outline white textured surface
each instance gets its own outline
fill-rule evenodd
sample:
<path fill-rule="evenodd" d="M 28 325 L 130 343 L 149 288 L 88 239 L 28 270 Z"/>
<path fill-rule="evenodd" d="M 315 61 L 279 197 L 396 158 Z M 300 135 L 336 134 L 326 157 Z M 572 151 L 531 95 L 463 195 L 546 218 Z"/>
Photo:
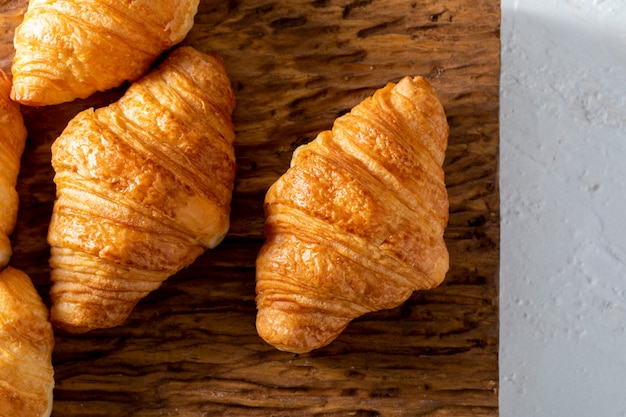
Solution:
<path fill-rule="evenodd" d="M 501 417 L 626 416 L 626 0 L 502 0 L 501 155 L 501 233 L 500 413 Z"/>

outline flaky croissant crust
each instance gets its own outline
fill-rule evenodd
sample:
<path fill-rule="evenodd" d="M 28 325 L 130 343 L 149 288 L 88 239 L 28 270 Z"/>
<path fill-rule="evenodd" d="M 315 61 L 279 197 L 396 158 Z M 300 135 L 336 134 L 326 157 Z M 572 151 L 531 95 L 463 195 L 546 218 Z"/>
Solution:
<path fill-rule="evenodd" d="M 406 77 L 397 84 L 389 84 L 336 120 L 331 131 L 321 132 L 314 141 L 294 151 L 290 169 L 269 188 L 265 200 L 266 222 L 266 240 L 257 259 L 257 329 L 261 337 L 279 349 L 301 353 L 326 345 L 336 338 L 352 319 L 368 312 L 395 307 L 404 302 L 415 290 L 431 288 L 440 284 L 448 268 L 448 254 L 443 235 L 448 219 L 448 200 L 442 166 L 447 145 L 448 127 L 443 108 L 434 90 L 425 79 Z"/>
<path fill-rule="evenodd" d="M 22 23 L 16 28 L 14 42 L 16 50 L 11 71 L 14 77 L 11 98 L 27 105 L 50 105 L 87 97 L 97 91 L 103 91 L 120 85 L 125 81 L 135 81 L 146 73 L 150 66 L 161 53 L 182 41 L 193 25 L 198 6 L 199 0 L 136 0 L 130 1 L 108 0 L 31 0 Z"/>
<path fill-rule="evenodd" d="M 52 353 L 54 346 L 54 337 L 51 324 L 48 319 L 48 311 L 28 276 L 23 272 L 12 267 L 8 267 L 0 272 L 0 417 L 46 417 L 50 415 L 53 403 L 54 372 L 52 364 Z"/>
<path fill-rule="evenodd" d="M 16 222 L 19 203 L 18 195 L 15 188 L 20 168 L 20 161 L 24 148 L 27 134 L 23 119 L 18 104 L 9 99 L 11 80 L 4 72 L 0 70 L 0 269 L 8 263 L 12 252 L 9 237 L 13 230 Z"/>
<path fill-rule="evenodd" d="M 97 110 L 89 109 L 77 115 L 51 147 L 57 194 L 47 238 L 51 246 L 52 320 L 56 326 L 72 332 L 82 332 L 93 328 L 112 327 L 124 321 L 138 300 L 159 286 L 165 279 L 191 263 L 208 248 L 214 247 L 223 239 L 229 228 L 230 203 L 236 167 L 233 144 L 235 136 L 231 118 L 235 100 L 222 60 L 216 56 L 202 53 L 190 47 L 182 47 L 173 51 L 159 68 L 132 85 L 118 102 Z"/>

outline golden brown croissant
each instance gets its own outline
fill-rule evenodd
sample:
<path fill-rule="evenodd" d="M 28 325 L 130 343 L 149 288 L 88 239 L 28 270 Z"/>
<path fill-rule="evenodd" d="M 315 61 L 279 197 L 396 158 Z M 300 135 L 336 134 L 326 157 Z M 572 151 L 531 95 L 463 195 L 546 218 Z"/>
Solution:
<path fill-rule="evenodd" d="M 52 362 L 52 354 L 54 346 L 54 337 L 52 327 L 48 319 L 48 311 L 30 279 L 25 273 L 12 267 L 6 267 L 0 274 L 0 417 L 29 417 L 50 416 L 53 403 L 54 373 Z"/>
<path fill-rule="evenodd" d="M 27 134 L 23 119 L 18 104 L 10 100 L 9 95 L 11 84 L 11 80 L 4 72 L 0 70 L 0 269 L 8 264 L 12 251 L 9 236 L 12 232 L 16 222 L 19 202 L 18 195 L 15 188 L 20 168 L 20 161 L 24 148 Z"/>
<path fill-rule="evenodd" d="M 222 240 L 229 228 L 230 204 L 236 167 L 233 144 L 235 135 L 231 119 L 235 98 L 222 61 L 218 56 L 202 53 L 186 45 L 173 51 L 160 67 L 132 85 L 119 101 L 97 110 L 89 109 L 78 114 L 52 145 L 52 156 L 57 194 L 48 235 L 51 251 L 51 319 L 54 325 L 69 332 L 83 332 L 93 328 L 111 327 L 122 323 L 140 299 L 156 288 L 167 278 L 192 262 L 208 248 L 213 248 Z"/>
<path fill-rule="evenodd" d="M 390 83 L 334 122 L 332 131 L 323 131 L 310 143 L 295 150 L 289 170 L 270 187 L 265 198 L 266 240 L 257 257 L 257 330 L 261 337 L 280 350 L 302 353 L 327 345 L 339 335 L 351 320 L 366 313 L 399 306 L 416 290 L 432 288 L 440 284 L 448 269 L 448 253 L 443 237 L 448 218 L 448 200 L 442 168 L 449 130 L 443 108 L 433 88 L 421 77 L 405 77 L 396 85 Z"/>
<path fill-rule="evenodd" d="M 183 40 L 193 25 L 198 6 L 199 0 L 85 0 L 81 1 L 55 0 L 31 0 L 22 22 L 15 31 L 15 54 L 11 71 L 14 77 L 12 98 L 24 104 L 33 105 L 50 105 L 87 97 L 97 91 L 103 91 L 120 85 L 125 81 L 134 81 L 146 73 L 150 66 L 161 53 Z"/>

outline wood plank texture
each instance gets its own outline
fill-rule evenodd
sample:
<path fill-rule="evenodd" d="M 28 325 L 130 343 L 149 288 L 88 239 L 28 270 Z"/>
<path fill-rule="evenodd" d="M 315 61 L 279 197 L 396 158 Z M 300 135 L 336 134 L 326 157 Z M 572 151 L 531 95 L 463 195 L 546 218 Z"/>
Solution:
<path fill-rule="evenodd" d="M 0 69 L 8 73 L 10 68 L 12 59 L 14 54 L 13 41 L 14 28 L 22 21 L 24 13 L 28 5 L 28 0 L 0 0 Z"/>
<path fill-rule="evenodd" d="M 232 206 L 232 227 L 225 241 L 140 302 L 124 326 L 77 336 L 57 335 L 54 362 L 56 374 L 54 416 L 326 416 L 496 416 L 498 412 L 498 315 L 499 195 L 497 187 L 500 1 L 496 0 L 290 0 L 201 0 L 195 26 L 184 42 L 204 51 L 215 51 L 223 56 L 237 96 L 235 115 L 238 172 Z M 333 344 L 308 354 L 298 355 L 278 351 L 260 340 L 254 326 L 254 261 L 263 238 L 263 197 L 270 184 L 287 169 L 293 150 L 332 125 L 332 121 L 389 81 L 397 81 L 404 75 L 425 75 L 440 94 L 451 128 L 445 170 L 450 202 L 450 220 L 446 235 L 452 265 L 444 283 L 437 289 L 415 293 L 403 306 L 357 318 Z M 121 95 L 123 87 L 81 101 L 44 108 L 22 108 L 30 132 L 18 185 L 22 210 L 12 240 L 15 251 L 11 264 L 30 274 L 47 303 L 48 275 L 46 232 L 55 193 L 49 146 L 74 114 L 85 107 L 105 105 Z"/>

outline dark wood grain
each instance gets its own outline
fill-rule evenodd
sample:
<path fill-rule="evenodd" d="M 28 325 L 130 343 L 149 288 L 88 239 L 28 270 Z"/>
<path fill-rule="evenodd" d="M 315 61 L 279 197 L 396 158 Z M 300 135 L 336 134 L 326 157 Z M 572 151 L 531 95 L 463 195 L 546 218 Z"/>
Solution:
<path fill-rule="evenodd" d="M 218 52 L 224 59 L 238 98 L 235 113 L 238 171 L 233 199 L 231 230 L 224 242 L 141 301 L 124 326 L 77 336 L 57 335 L 54 362 L 56 374 L 54 416 L 470 416 L 498 415 L 498 310 L 499 194 L 497 186 L 500 3 L 496 0 L 415 0 L 315 1 L 202 0 L 193 30 L 184 42 L 201 50 Z M 445 169 L 450 202 L 450 221 L 446 232 L 451 268 L 442 287 L 414 294 L 403 306 L 357 318 L 332 345 L 300 356 L 278 351 L 258 338 L 254 325 L 254 260 L 263 238 L 262 202 L 266 189 L 286 170 L 293 150 L 333 124 L 333 120 L 389 81 L 398 81 L 404 75 L 425 75 L 441 95 L 451 129 Z M 15 253 L 11 263 L 30 274 L 47 303 L 48 276 L 46 232 L 54 196 L 49 147 L 70 118 L 82 108 L 105 105 L 121 95 L 123 87 L 66 105 L 22 109 L 30 132 L 18 185 L 21 201 L 19 221 L 12 238 Z"/>

